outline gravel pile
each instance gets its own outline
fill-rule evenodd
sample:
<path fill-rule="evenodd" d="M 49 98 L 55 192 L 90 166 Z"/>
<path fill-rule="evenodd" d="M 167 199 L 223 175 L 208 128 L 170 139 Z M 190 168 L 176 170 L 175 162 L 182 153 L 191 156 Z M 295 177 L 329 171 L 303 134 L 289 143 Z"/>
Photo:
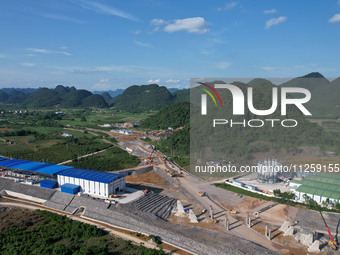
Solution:
<path fill-rule="evenodd" d="M 161 237 L 161 239 L 170 243 L 173 243 L 183 248 L 199 254 L 215 255 L 224 254 L 274 254 L 266 249 L 253 243 L 221 232 L 193 227 L 174 224 L 163 220 L 153 215 L 141 211 L 137 212 L 131 208 L 119 206 L 114 210 L 100 210 L 100 212 L 85 211 L 84 216 L 91 218 L 117 226 L 130 229 L 137 232 L 152 234 Z"/>
<path fill-rule="evenodd" d="M 161 218 L 165 219 L 169 217 L 174 206 L 176 202 L 176 200 L 175 199 L 160 195 L 153 192 L 151 192 L 134 202 L 127 205 L 121 205 L 124 206 L 129 206 L 134 208 L 137 210 L 153 214 Z"/>

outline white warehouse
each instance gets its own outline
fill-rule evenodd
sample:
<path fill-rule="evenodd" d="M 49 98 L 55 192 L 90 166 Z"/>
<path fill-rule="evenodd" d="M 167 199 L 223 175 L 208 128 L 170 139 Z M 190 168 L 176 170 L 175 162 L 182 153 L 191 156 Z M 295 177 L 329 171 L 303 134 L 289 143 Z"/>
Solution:
<path fill-rule="evenodd" d="M 88 194 L 109 197 L 110 194 L 115 194 L 124 190 L 125 188 L 125 177 L 122 175 L 91 170 L 83 169 L 71 168 L 62 171 L 57 174 L 57 179 L 60 186 L 67 183 L 78 185 L 81 187 L 81 191 Z"/>

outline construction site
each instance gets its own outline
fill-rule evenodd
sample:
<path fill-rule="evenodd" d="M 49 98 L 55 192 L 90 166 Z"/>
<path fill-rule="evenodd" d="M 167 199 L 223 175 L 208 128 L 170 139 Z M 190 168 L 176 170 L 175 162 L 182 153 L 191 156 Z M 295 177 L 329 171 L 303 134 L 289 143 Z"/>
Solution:
<path fill-rule="evenodd" d="M 23 161 L 5 158 L 1 158 L 2 174 L 0 181 L 0 206 L 11 203 L 19 207 L 24 203 L 56 211 L 110 225 L 121 229 L 159 236 L 164 241 L 183 251 L 193 254 L 310 254 L 324 253 L 337 254 L 337 238 L 340 219 L 339 214 L 308 210 L 302 207 L 293 207 L 240 194 L 219 188 L 190 174 L 182 169 L 166 156 L 144 141 L 136 139 L 136 134 L 129 136 L 122 133 L 119 146 L 140 159 L 141 163 L 138 167 L 98 175 L 97 171 L 50 165 L 45 163 Z M 222 180 L 220 182 L 273 198 L 273 191 L 280 188 L 281 192 L 290 191 L 303 192 L 301 187 L 310 187 L 315 179 L 320 177 L 311 176 L 299 181 L 292 180 L 287 176 L 276 174 L 272 170 L 281 164 L 276 160 L 263 160 L 259 172 L 248 175 L 238 176 L 234 179 Z M 60 188 L 66 184 L 79 185 L 79 189 L 70 188 L 69 193 Z M 56 186 L 44 184 L 45 179 L 57 182 Z M 109 184 L 107 191 L 104 183 L 114 182 L 112 190 Z"/>

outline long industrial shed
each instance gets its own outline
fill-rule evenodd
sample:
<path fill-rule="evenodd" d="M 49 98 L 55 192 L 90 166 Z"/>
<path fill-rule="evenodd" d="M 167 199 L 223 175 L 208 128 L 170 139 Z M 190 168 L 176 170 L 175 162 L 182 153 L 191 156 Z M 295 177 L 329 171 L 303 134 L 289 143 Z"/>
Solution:
<path fill-rule="evenodd" d="M 85 169 L 81 169 L 68 166 L 59 165 L 18 159 L 12 159 L 1 157 L 0 158 L 1 177 L 10 177 L 23 180 L 32 179 L 39 181 L 46 179 L 54 180 L 58 181 L 59 186 L 66 184 L 74 184 L 80 186 L 80 191 L 91 195 L 95 195 L 105 197 L 109 197 L 110 194 L 115 194 L 124 190 L 125 188 L 125 178 L 123 175 Z"/>

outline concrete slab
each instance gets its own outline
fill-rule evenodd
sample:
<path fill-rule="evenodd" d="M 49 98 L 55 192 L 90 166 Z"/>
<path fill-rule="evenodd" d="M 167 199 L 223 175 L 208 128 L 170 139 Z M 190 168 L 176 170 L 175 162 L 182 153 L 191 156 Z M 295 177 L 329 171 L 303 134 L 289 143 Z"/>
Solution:
<path fill-rule="evenodd" d="M 197 217 L 196 216 L 192 210 L 191 208 L 189 211 L 189 215 L 190 223 L 198 223 Z"/>
<path fill-rule="evenodd" d="M 285 221 L 283 225 L 279 228 L 279 230 L 285 232 L 290 226 L 290 222 L 289 221 Z"/>
<path fill-rule="evenodd" d="M 181 202 L 179 201 L 181 200 L 177 200 L 177 213 L 176 211 L 175 216 L 179 216 L 181 217 L 185 216 L 185 213 L 184 208 Z"/>
<path fill-rule="evenodd" d="M 294 235 L 294 229 L 291 225 L 284 233 L 283 235 L 286 236 L 290 236 Z"/>
<path fill-rule="evenodd" d="M 305 245 L 308 245 L 309 246 L 313 244 L 313 234 L 307 234 L 309 235 L 304 234 L 300 234 L 300 242 Z"/>
<path fill-rule="evenodd" d="M 312 245 L 308 248 L 308 252 L 320 252 L 320 247 L 319 249 L 320 245 L 320 241 L 319 240 L 315 240 Z"/>

